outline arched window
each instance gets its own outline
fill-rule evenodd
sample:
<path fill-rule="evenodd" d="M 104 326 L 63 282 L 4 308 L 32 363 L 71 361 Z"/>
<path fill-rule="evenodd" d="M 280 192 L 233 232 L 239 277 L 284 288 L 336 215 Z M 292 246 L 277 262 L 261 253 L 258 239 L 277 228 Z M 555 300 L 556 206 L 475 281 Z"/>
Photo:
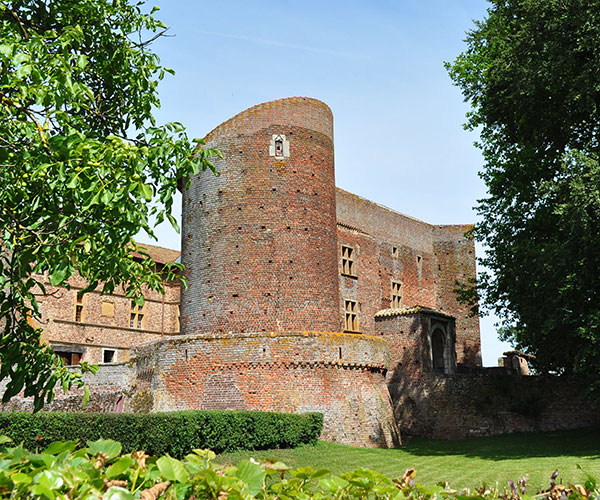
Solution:
<path fill-rule="evenodd" d="M 431 338 L 432 358 L 432 368 L 434 373 L 445 373 L 446 369 L 444 356 L 445 344 L 445 336 L 442 330 L 438 328 L 433 333 Z"/>

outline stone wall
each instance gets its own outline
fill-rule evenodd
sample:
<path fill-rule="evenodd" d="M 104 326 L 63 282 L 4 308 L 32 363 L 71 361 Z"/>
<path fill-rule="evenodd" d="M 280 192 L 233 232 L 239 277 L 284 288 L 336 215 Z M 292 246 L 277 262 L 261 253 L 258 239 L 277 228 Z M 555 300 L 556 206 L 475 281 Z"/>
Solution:
<path fill-rule="evenodd" d="M 393 419 L 389 394 L 384 380 L 387 360 L 385 341 L 371 336 L 312 332 L 278 332 L 274 333 L 221 334 L 184 336 L 142 346 L 136 350 L 137 392 L 133 398 L 152 397 L 152 411 L 195 409 L 239 409 L 290 412 L 298 413 L 316 411 L 324 414 L 323 439 L 347 444 L 365 446 L 391 446 L 399 442 L 399 435 Z"/>
<path fill-rule="evenodd" d="M 404 379 L 388 386 L 393 400 L 396 419 L 402 433 L 437 439 L 461 439 L 480 436 L 518 432 L 547 431 L 584 427 L 600 423 L 600 407 L 584 400 L 580 396 L 583 392 L 582 385 L 575 379 L 567 377 L 551 377 L 496 375 L 429 375 Z"/>
<path fill-rule="evenodd" d="M 83 389 L 73 389 L 66 394 L 57 386 L 55 398 L 51 403 L 44 405 L 43 411 L 106 412 L 132 411 L 129 402 L 131 398 L 131 389 L 134 385 L 135 372 L 128 362 L 111 364 L 99 365 L 97 373 L 93 375 L 89 373 L 84 375 L 84 379 L 90 390 L 90 401 L 84 410 L 83 405 Z M 0 411 L 33 411 L 33 399 L 25 398 L 21 395 L 14 396 L 8 403 L 0 405 Z M 0 388 L 0 393 L 4 392 L 6 383 L 1 383 Z"/>

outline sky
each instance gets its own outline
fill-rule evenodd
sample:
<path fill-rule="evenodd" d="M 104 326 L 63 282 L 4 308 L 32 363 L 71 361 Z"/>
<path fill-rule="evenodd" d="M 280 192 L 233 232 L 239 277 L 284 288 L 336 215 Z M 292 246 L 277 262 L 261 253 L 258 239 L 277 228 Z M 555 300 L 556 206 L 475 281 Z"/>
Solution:
<path fill-rule="evenodd" d="M 185 125 L 191 138 L 204 136 L 222 122 L 253 105 L 283 97 L 306 96 L 320 99 L 329 105 L 334 116 L 336 186 L 431 224 L 465 224 L 479 220 L 474 207 L 487 191 L 478 175 L 483 157 L 473 145 L 478 136 L 462 128 L 469 107 L 452 83 L 442 63 L 453 60 L 464 48 L 465 33 L 473 27 L 473 20 L 485 17 L 487 2 L 483 0 L 370 0 L 273 1 L 233 0 L 211 2 L 175 0 L 148 0 L 147 7 L 161 7 L 155 15 L 169 27 L 168 34 L 151 44 L 162 64 L 175 70 L 175 76 L 168 75 L 158 87 L 162 105 L 156 114 L 157 122 L 178 121 Z M 496 340 L 495 317 L 481 319 L 483 365 L 497 365 L 497 358 L 511 346 Z M 160 246 L 180 249 L 179 235 L 164 224 L 157 232 Z M 141 242 L 158 243 L 140 236 Z"/>

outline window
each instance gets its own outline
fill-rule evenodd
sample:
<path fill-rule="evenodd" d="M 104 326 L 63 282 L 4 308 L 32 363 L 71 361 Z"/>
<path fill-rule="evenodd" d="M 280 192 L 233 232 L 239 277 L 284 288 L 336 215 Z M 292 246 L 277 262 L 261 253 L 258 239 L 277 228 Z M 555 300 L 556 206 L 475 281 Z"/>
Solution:
<path fill-rule="evenodd" d="M 143 305 L 137 305 L 134 300 L 131 300 L 130 326 L 130 328 L 142 329 L 144 316 Z"/>
<path fill-rule="evenodd" d="M 354 248 L 347 246 L 342 246 L 342 274 L 351 276 L 355 276 L 354 255 Z"/>
<path fill-rule="evenodd" d="M 392 257 L 397 260 L 399 257 L 399 248 L 394 246 L 393 248 L 392 246 Z"/>
<path fill-rule="evenodd" d="M 402 283 L 391 281 L 391 308 L 398 309 L 402 307 Z"/>
<path fill-rule="evenodd" d="M 85 348 L 80 346 L 70 345 L 66 346 L 62 345 L 52 345 L 51 347 L 55 353 L 61 357 L 66 365 L 78 365 L 84 356 Z"/>
<path fill-rule="evenodd" d="M 80 292 L 76 292 L 75 315 L 75 322 L 83 322 L 85 319 L 85 295 Z"/>
<path fill-rule="evenodd" d="M 357 302 L 352 300 L 344 300 L 345 308 L 345 331 L 358 332 Z"/>
<path fill-rule="evenodd" d="M 102 353 L 103 363 L 112 363 L 116 362 L 117 358 L 116 354 L 116 350 L 112 349 L 102 349 Z"/>

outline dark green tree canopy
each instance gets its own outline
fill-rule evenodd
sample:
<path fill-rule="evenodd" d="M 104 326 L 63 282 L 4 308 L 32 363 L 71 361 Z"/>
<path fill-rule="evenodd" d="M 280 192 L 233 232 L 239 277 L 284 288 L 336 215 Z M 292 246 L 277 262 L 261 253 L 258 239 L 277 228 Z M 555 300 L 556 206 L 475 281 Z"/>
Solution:
<path fill-rule="evenodd" d="M 447 66 L 451 77 L 472 107 L 466 127 L 479 131 L 485 164 L 481 173 L 488 189 L 488 197 L 479 201 L 478 210 L 483 220 L 475 228 L 475 236 L 490 248 L 482 262 L 491 270 L 480 282 L 482 304 L 503 318 L 503 336 L 537 357 L 537 367 L 543 371 L 586 373 L 592 385 L 600 386 L 600 289 L 597 278 L 600 274 L 600 143 L 600 0 L 491 0 L 487 15 L 466 37 L 467 49 Z"/>
<path fill-rule="evenodd" d="M 122 285 L 127 294 L 140 300 L 142 287 L 162 290 L 162 272 L 151 259 L 133 259 L 134 237 L 141 229 L 152 235 L 152 220 L 159 222 L 166 218 L 176 226 L 171 211 L 177 184 L 201 169 L 212 168 L 208 158 L 216 152 L 198 148 L 187 136 L 181 123 L 157 125 L 152 114 L 160 104 L 156 86 L 169 69 L 161 66 L 158 58 L 150 49 L 150 42 L 167 28 L 150 14 L 142 12 L 142 1 L 131 4 L 126 0 L 0 0 L 0 323 L 3 333 L 0 342 L 0 380 L 8 379 L 5 401 L 21 390 L 36 398 L 36 408 L 52 397 L 58 380 L 67 388 L 80 381 L 79 374 L 68 371 L 51 351 L 39 345 L 40 331 L 30 326 L 27 317 L 39 314 L 35 294 L 45 293 L 44 283 L 63 286 L 77 272 L 89 281 L 91 288 L 100 286 L 107 293 Z"/>

